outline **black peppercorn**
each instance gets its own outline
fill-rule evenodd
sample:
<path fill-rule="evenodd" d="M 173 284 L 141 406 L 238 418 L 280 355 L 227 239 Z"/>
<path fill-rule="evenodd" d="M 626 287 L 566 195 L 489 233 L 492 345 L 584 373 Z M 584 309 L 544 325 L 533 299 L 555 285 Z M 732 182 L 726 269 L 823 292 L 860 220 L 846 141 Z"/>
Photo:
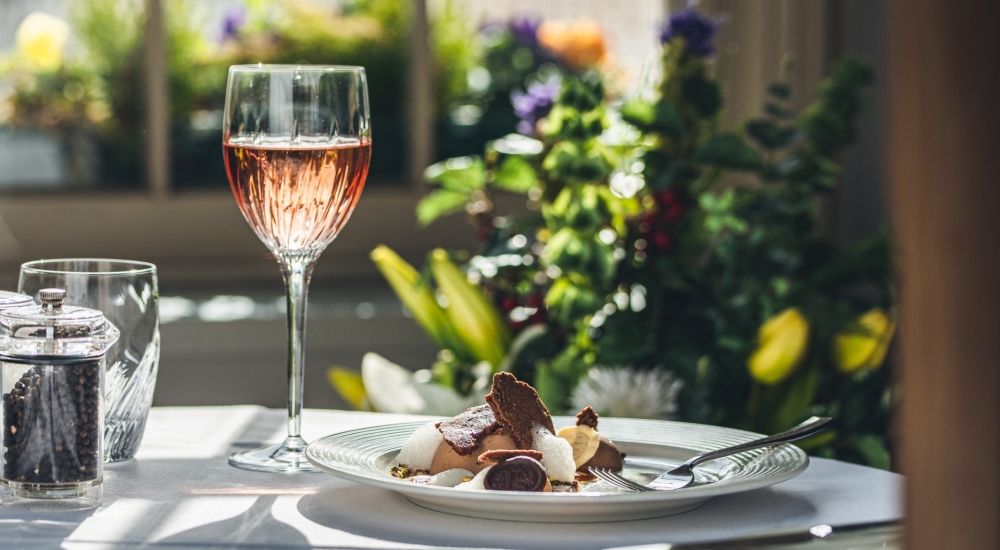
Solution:
<path fill-rule="evenodd" d="M 84 364 L 66 365 L 37 365 L 28 369 L 17 382 L 11 392 L 2 395 L 3 427 L 3 478 L 12 481 L 35 483 L 58 483 L 87 481 L 97 479 L 99 461 L 97 440 L 99 428 L 95 411 L 99 409 L 100 389 L 100 361 L 90 361 Z"/>

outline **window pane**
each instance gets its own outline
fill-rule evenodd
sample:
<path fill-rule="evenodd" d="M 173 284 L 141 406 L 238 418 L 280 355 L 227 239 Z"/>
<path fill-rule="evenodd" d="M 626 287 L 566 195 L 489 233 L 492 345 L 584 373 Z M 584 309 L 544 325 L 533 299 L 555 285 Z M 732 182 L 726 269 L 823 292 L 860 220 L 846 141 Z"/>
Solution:
<path fill-rule="evenodd" d="M 134 188 L 142 186 L 140 166 L 143 124 L 140 90 L 143 71 L 140 39 L 142 34 L 142 2 L 135 0 L 8 0 L 0 4 L 0 191 L 96 188 Z"/>
<path fill-rule="evenodd" d="M 235 64 L 268 63 L 339 64 L 365 66 L 368 77 L 373 129 L 373 161 L 369 178 L 370 185 L 401 182 L 405 166 L 406 63 L 411 4 L 410 0 L 326 1 L 317 0 L 281 1 L 204 0 L 197 2 L 167 0 L 167 9 L 172 116 L 173 173 L 175 188 L 227 188 L 221 152 L 221 123 L 228 66 Z"/>

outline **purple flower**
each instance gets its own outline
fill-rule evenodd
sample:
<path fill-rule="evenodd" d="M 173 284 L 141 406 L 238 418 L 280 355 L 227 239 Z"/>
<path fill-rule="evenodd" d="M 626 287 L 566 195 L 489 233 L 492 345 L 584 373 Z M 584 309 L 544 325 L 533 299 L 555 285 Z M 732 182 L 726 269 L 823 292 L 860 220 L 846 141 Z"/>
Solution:
<path fill-rule="evenodd" d="M 717 19 L 710 18 L 698 12 L 694 8 L 693 3 L 689 3 L 686 9 L 669 16 L 662 26 L 660 32 L 660 43 L 667 44 L 675 38 L 680 37 L 684 39 L 685 48 L 693 54 L 700 57 L 706 57 L 715 53 L 713 40 L 718 27 L 722 21 Z"/>
<path fill-rule="evenodd" d="M 511 92 L 511 102 L 515 113 L 521 120 L 516 127 L 519 133 L 527 135 L 534 133 L 535 124 L 542 118 L 547 115 L 553 106 L 554 100 L 560 89 L 560 84 L 556 82 L 533 82 L 528 87 L 526 93 L 515 90 Z"/>
<path fill-rule="evenodd" d="M 516 43 L 522 46 L 534 49 L 538 46 L 537 32 L 541 22 L 537 20 L 528 16 L 521 16 L 511 20 L 508 26 L 511 33 Z"/>
<path fill-rule="evenodd" d="M 224 42 L 230 39 L 237 37 L 246 20 L 246 9 L 241 6 L 229 10 L 224 18 L 222 31 L 221 33 L 220 42 Z"/>

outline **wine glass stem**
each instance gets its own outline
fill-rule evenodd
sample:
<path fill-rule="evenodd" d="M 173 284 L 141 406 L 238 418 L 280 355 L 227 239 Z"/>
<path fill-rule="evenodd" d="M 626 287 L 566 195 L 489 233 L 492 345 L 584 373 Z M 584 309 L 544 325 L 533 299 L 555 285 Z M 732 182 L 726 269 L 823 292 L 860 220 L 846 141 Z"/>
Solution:
<path fill-rule="evenodd" d="M 288 436 L 283 445 L 294 450 L 304 450 L 306 443 L 301 437 L 301 414 L 304 386 L 305 348 L 306 313 L 308 288 L 315 260 L 314 258 L 291 257 L 282 257 L 280 261 L 286 288 L 287 299 L 288 357 Z"/>

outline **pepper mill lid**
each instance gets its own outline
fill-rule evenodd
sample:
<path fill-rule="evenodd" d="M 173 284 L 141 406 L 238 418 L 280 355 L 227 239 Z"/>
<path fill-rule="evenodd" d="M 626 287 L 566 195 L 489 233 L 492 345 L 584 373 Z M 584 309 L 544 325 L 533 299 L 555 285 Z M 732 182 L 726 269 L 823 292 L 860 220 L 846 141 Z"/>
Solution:
<path fill-rule="evenodd" d="M 39 290 L 38 296 L 40 303 L 0 310 L 0 358 L 94 358 L 102 356 L 119 338 L 119 330 L 109 322 L 101 311 L 82 307 L 64 305 L 66 290 L 57 288 Z"/>
<path fill-rule="evenodd" d="M 15 307 L 27 305 L 33 301 L 30 295 L 7 291 L 0 291 L 0 310 Z"/>

